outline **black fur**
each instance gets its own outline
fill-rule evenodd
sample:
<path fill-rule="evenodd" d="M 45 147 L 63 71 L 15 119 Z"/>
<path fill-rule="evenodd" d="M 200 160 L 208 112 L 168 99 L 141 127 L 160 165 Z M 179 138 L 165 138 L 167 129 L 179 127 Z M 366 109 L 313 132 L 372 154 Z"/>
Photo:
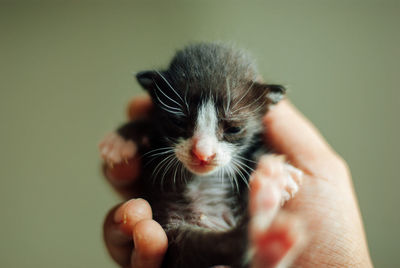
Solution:
<path fill-rule="evenodd" d="M 258 73 L 252 60 L 243 52 L 226 45 L 211 43 L 202 43 L 189 46 L 177 52 L 168 69 L 163 71 L 145 71 L 137 74 L 137 81 L 151 94 L 155 107 L 148 120 L 127 123 L 118 130 L 119 134 L 125 138 L 135 140 L 140 146 L 140 151 L 143 155 L 143 171 L 140 181 L 144 198 L 148 200 L 152 206 L 154 217 L 164 228 L 169 240 L 169 248 L 164 261 L 164 267 L 210 267 L 214 265 L 229 265 L 233 267 L 246 267 L 247 264 L 243 262 L 247 247 L 247 189 L 246 182 L 237 178 L 239 189 L 226 190 L 221 197 L 212 196 L 207 204 L 211 209 L 223 203 L 230 209 L 229 214 L 234 220 L 221 219 L 229 228 L 211 229 L 201 223 L 202 212 L 193 209 L 194 203 L 185 196 L 186 186 L 196 177 L 186 169 L 180 174 L 177 180 L 173 170 L 168 170 L 162 182 L 153 172 L 159 163 L 165 159 L 164 155 L 154 158 L 146 156 L 146 152 L 173 144 L 179 138 L 188 138 L 193 135 L 195 122 L 200 105 L 210 98 L 215 101 L 219 119 L 217 135 L 220 141 L 226 141 L 238 147 L 237 154 L 247 159 L 242 161 L 249 167 L 242 167 L 249 174 L 256 160 L 256 152 L 262 148 L 261 137 L 261 119 L 267 110 L 269 105 L 277 102 L 285 92 L 282 86 L 264 84 L 258 80 Z M 145 136 L 150 143 L 140 143 Z M 215 181 L 215 187 L 226 187 Z M 233 175 L 239 178 L 239 173 Z M 180 111 L 175 107 L 181 107 Z"/>

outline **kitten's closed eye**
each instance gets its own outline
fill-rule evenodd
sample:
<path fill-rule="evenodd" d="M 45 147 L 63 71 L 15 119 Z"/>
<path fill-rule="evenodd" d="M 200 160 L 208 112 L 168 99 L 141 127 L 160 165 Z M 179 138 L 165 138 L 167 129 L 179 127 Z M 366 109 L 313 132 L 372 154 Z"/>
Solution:
<path fill-rule="evenodd" d="M 237 126 L 231 126 L 233 127 L 229 127 L 224 130 L 225 134 L 232 135 L 238 134 L 242 132 L 242 128 Z"/>

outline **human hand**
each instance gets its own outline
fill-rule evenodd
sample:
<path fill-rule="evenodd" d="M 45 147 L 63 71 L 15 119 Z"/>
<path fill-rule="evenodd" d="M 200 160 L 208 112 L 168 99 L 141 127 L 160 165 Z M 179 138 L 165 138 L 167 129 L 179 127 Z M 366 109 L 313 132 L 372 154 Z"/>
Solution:
<path fill-rule="evenodd" d="M 283 208 L 293 215 L 298 215 L 307 220 L 307 224 L 312 231 L 307 248 L 303 250 L 296 262 L 300 267 L 310 267 L 331 265 L 341 267 L 361 265 L 362 267 L 371 266 L 360 216 L 351 183 L 351 179 L 345 164 L 332 150 L 308 121 L 285 100 L 267 114 L 264 120 L 265 125 L 268 130 L 267 135 L 268 143 L 272 145 L 276 151 L 286 155 L 290 163 L 303 170 L 305 174 L 302 188 L 294 200 L 291 201 Z M 155 221 L 151 220 L 151 207 L 142 199 L 128 201 L 123 205 L 110 211 L 107 217 L 104 227 L 105 241 L 109 251 L 114 260 L 122 266 L 141 267 L 159 267 L 167 247 L 167 239 L 162 229 Z M 132 196 L 133 185 L 140 164 L 137 158 L 125 164 L 115 165 L 113 169 L 105 168 L 105 173 L 112 184 L 124 197 Z M 150 101 L 144 98 L 135 100 L 129 112 L 131 118 L 141 114 L 145 114 L 151 107 Z M 287 216 L 278 215 L 277 219 L 272 223 L 269 229 L 273 229 L 284 217 L 288 220 Z M 135 250 L 133 251 L 132 239 L 135 243 Z M 289 216 L 289 222 L 293 222 L 293 217 Z M 264 261 L 270 257 L 265 253 Z M 258 263 L 257 267 L 263 267 L 262 263 Z"/>
<path fill-rule="evenodd" d="M 307 246 L 297 259 L 294 266 L 305 267 L 372 267 L 365 236 L 360 212 L 354 192 L 350 173 L 346 163 L 334 152 L 311 123 L 286 100 L 280 103 L 264 117 L 264 123 L 267 130 L 266 138 L 277 153 L 284 154 L 290 163 L 304 172 L 303 181 L 301 188 L 296 197 L 287 203 L 283 209 L 292 214 L 300 216 L 308 226 L 310 236 Z"/>
<path fill-rule="evenodd" d="M 137 155 L 125 162 L 118 163 L 111 166 L 106 163 L 103 164 L 103 171 L 107 179 L 113 187 L 126 201 L 122 204 L 117 205 L 108 212 L 103 227 L 103 233 L 106 246 L 113 260 L 122 267 L 149 268 L 157 268 L 161 266 L 162 260 L 167 248 L 167 238 L 165 233 L 161 226 L 152 219 L 152 212 L 149 204 L 144 199 L 129 199 L 136 196 L 135 189 L 135 181 L 138 177 L 140 169 L 140 158 Z M 128 116 L 131 121 L 148 114 L 152 106 L 150 100 L 147 96 L 134 98 L 129 105 Z"/>

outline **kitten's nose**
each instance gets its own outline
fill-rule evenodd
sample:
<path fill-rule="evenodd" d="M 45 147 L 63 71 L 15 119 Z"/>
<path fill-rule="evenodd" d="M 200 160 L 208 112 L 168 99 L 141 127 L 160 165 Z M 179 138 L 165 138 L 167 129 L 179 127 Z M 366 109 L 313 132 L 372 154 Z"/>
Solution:
<path fill-rule="evenodd" d="M 213 160 L 216 156 L 215 147 L 211 139 L 207 138 L 194 138 L 193 141 L 192 152 L 194 156 L 201 161 L 205 162 L 209 162 Z"/>

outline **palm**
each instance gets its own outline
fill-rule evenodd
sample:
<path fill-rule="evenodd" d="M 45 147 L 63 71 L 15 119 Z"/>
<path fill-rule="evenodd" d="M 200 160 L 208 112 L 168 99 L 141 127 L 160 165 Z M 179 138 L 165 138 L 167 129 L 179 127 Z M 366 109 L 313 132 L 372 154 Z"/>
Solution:
<path fill-rule="evenodd" d="M 372 267 L 365 238 L 361 217 L 353 190 L 350 174 L 344 161 L 339 158 L 319 134 L 317 130 L 293 107 L 286 101 L 282 101 L 274 110 L 270 111 L 264 119 L 267 131 L 267 139 L 276 152 L 287 156 L 288 162 L 304 172 L 303 183 L 295 198 L 288 202 L 282 209 L 290 215 L 303 221 L 307 227 L 308 243 L 295 262 L 295 267 L 319 267 L 323 266 L 344 267 Z M 104 226 L 105 240 L 110 253 L 116 262 L 125 267 L 159 267 L 167 245 L 165 234 L 161 227 L 151 219 L 151 208 L 142 200 L 131 200 L 109 212 Z M 113 169 L 105 168 L 105 173 L 110 182 L 125 198 L 132 195 L 132 184 L 136 178 L 131 174 L 137 172 L 140 163 L 136 157 L 125 166 L 118 166 Z M 129 115 L 131 119 L 146 115 L 152 106 L 149 97 L 134 99 L 129 108 Z M 115 214 L 122 214 L 126 217 L 126 224 L 115 220 Z M 132 237 L 135 242 L 135 248 L 132 254 Z M 282 213 L 278 213 L 277 219 L 282 218 Z M 254 267 L 266 267 L 264 263 Z M 125 233 L 121 239 L 120 229 Z M 273 229 L 273 223 L 269 229 Z M 146 239 L 139 239 L 147 236 Z"/>

